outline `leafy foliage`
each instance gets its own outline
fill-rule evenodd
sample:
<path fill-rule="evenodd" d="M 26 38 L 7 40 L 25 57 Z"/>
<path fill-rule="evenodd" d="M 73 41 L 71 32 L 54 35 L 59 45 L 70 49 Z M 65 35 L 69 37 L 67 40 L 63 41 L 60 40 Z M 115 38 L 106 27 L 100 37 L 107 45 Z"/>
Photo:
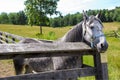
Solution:
<path fill-rule="evenodd" d="M 40 25 L 40 26 L 45 23 L 49 22 L 49 17 L 48 19 L 47 15 L 53 15 L 55 13 L 56 14 L 59 12 L 55 10 L 57 9 L 57 2 L 60 0 L 27 0 L 25 1 L 25 5 L 26 7 L 25 12 L 28 18 L 28 24 L 32 25 L 31 26 L 35 24 Z M 40 28 L 40 31 L 42 35 L 42 28 Z"/>
<path fill-rule="evenodd" d="M 0 14 L 0 24 L 12 24 L 19 25 L 17 24 L 22 25 L 28 24 L 25 22 L 27 22 L 27 18 L 24 12 L 22 11 L 20 11 L 16 13 L 8 13 L 10 14 L 5 13 L 5 12 Z"/>
<path fill-rule="evenodd" d="M 0 23 L 3 24 L 9 23 L 9 19 L 7 13 L 3 12 L 2 14 L 1 12 L 0 19 Z"/>
<path fill-rule="evenodd" d="M 56 0 L 48 0 L 46 1 L 46 4 L 42 2 L 42 9 L 43 11 L 39 11 L 40 8 L 38 8 L 38 5 L 37 6 L 35 6 L 32 8 L 30 6 L 31 3 L 27 3 L 28 8 L 30 8 L 30 10 L 27 11 L 25 15 L 24 11 L 20 11 L 16 13 L 9 13 L 8 15 L 7 13 L 4 12 L 0 14 L 0 24 L 14 24 L 17 25 L 20 24 L 20 25 L 23 25 L 28 23 L 32 25 L 51 26 L 51 27 L 63 27 L 63 26 L 72 26 L 80 22 L 80 21 L 82 21 L 83 17 L 82 17 L 82 13 L 78 12 L 74 14 L 68 14 L 62 17 L 60 16 L 61 17 L 49 18 L 47 17 L 48 13 L 50 15 L 56 14 L 60 12 L 56 11 L 56 8 L 58 8 L 56 6 L 57 5 L 57 1 L 59 1 L 59 0 L 57 0 L 57 1 Z M 97 13 L 101 12 L 101 17 L 100 18 L 102 22 L 116 22 L 117 21 L 117 22 L 120 22 L 120 15 L 119 15 L 120 14 L 120 7 L 117 7 L 115 9 L 109 10 L 108 9 L 103 9 L 103 10 L 89 10 L 87 12 L 88 15 L 96 15 Z M 39 0 L 28 0 L 28 1 L 33 1 L 32 5 L 34 3 L 35 4 L 38 4 L 34 2 Z M 29 16 L 26 16 L 29 13 L 30 15 Z M 43 0 L 40 0 L 40 1 L 43 1 Z M 54 3 L 51 2 L 53 1 Z M 56 3 L 54 1 L 56 1 Z M 47 7 L 46 9 L 45 7 Z M 50 1 L 50 2 L 47 1 Z M 52 5 L 52 6 L 49 6 Z M 45 4 L 43 5 L 43 4 Z M 32 11 L 32 10 L 34 10 Z M 38 11 L 38 13 L 37 12 Z M 52 12 L 54 12 L 52 13 Z M 44 1 L 45 2 L 45 1 Z M 48 4 L 49 3 L 49 4 Z M 37 8 L 36 8 L 37 7 Z M 46 11 L 45 11 L 46 10 Z M 30 23 L 31 22 L 31 23 Z"/>
<path fill-rule="evenodd" d="M 26 24 L 27 18 L 24 12 L 23 11 L 19 11 L 19 13 L 17 13 L 18 19 L 17 20 L 17 24 L 25 25 Z"/>
<path fill-rule="evenodd" d="M 68 26 L 72 26 L 80 22 L 81 20 L 82 22 L 83 16 L 82 18 L 82 13 L 76 12 L 78 13 L 72 14 L 68 14 L 62 18 L 60 17 L 58 17 L 50 19 L 50 26 L 55 27 Z M 87 13 L 89 15 L 95 15 L 100 12 L 101 14 L 100 18 L 102 22 L 111 22 L 115 21 L 120 22 L 120 14 L 119 16 L 120 12 L 120 7 L 116 7 L 115 9 L 111 10 L 106 9 L 100 10 L 88 10 Z"/>

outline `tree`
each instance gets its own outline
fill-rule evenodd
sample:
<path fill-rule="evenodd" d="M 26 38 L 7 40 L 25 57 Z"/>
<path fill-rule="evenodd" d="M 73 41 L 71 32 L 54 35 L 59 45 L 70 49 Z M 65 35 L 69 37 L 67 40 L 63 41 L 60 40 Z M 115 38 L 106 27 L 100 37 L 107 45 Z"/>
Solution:
<path fill-rule="evenodd" d="M 17 24 L 17 13 L 9 13 L 9 16 L 8 14 L 10 24 Z"/>
<path fill-rule="evenodd" d="M 9 23 L 9 19 L 7 13 L 3 12 L 2 14 L 1 12 L 0 19 L 0 23 L 3 24 Z"/>
<path fill-rule="evenodd" d="M 82 22 L 83 17 L 81 13 L 77 13 L 76 15 L 77 17 L 77 22 L 78 24 L 81 20 Z"/>
<path fill-rule="evenodd" d="M 109 13 L 109 18 L 110 16 L 109 22 L 113 22 L 113 20 L 114 10 L 110 10 Z"/>
<path fill-rule="evenodd" d="M 64 19 L 64 25 L 62 26 L 68 26 L 70 22 L 70 19 L 69 21 L 71 14 L 67 14 L 64 18 L 63 21 Z"/>
<path fill-rule="evenodd" d="M 113 20 L 116 21 L 120 22 L 120 14 L 119 16 L 120 12 L 120 7 L 116 7 L 115 11 L 114 12 Z"/>
<path fill-rule="evenodd" d="M 105 14 L 106 10 L 104 9 L 102 10 L 101 11 L 101 17 L 100 18 L 102 22 L 106 22 L 106 19 Z"/>
<path fill-rule="evenodd" d="M 105 22 L 109 22 L 110 18 L 109 20 L 110 17 L 109 16 L 110 12 L 109 14 L 108 10 L 106 10 L 105 15 L 105 20 L 106 18 Z"/>
<path fill-rule="evenodd" d="M 27 18 L 24 12 L 22 11 L 20 11 L 16 13 L 9 13 L 8 15 L 10 24 L 20 25 L 24 25 L 27 24 Z"/>
<path fill-rule="evenodd" d="M 57 7 L 57 2 L 60 0 L 26 0 L 25 3 L 26 9 L 25 7 L 25 12 L 27 16 L 28 20 L 28 24 L 32 25 L 31 26 L 35 24 L 39 24 L 40 26 L 40 34 L 42 34 L 42 28 L 41 24 L 45 22 L 45 23 L 49 22 L 49 20 L 47 16 L 47 15 L 51 15 L 59 13 L 59 11 L 56 11 Z"/>
<path fill-rule="evenodd" d="M 18 18 L 17 20 L 18 24 L 23 25 L 25 25 L 26 24 L 27 18 L 24 12 L 23 11 L 19 11 L 17 14 Z"/>

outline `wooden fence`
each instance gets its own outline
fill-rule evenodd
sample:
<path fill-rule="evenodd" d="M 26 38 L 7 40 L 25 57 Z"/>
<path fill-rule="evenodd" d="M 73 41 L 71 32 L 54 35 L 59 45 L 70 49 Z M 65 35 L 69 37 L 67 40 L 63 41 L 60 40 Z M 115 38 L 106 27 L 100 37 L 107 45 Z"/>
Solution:
<path fill-rule="evenodd" d="M 16 43 L 16 42 L 21 40 L 25 38 L 17 35 L 16 35 L 5 32 L 0 31 L 0 42 L 1 44 L 10 43 Z"/>
<path fill-rule="evenodd" d="M 111 37 L 120 38 L 120 36 L 119 31 L 116 31 L 114 30 L 106 34 L 106 36 Z"/>
<path fill-rule="evenodd" d="M 68 69 L 60 70 L 50 71 L 42 72 L 35 74 L 29 74 L 13 76 L 2 78 L 0 78 L 0 80 L 47 80 L 62 80 L 68 78 L 84 77 L 89 76 L 95 76 L 95 79 L 98 80 L 108 80 L 107 62 L 106 54 L 104 53 L 99 53 L 95 50 L 90 48 L 90 47 L 83 43 L 77 42 L 73 43 L 43 43 L 35 44 L 37 43 L 23 44 L 0 44 L 0 60 L 12 59 L 17 56 L 20 55 L 24 56 L 25 58 L 38 57 L 46 57 L 63 56 L 80 56 L 81 58 L 81 63 L 82 67 L 78 68 Z M 83 56 L 85 55 L 92 55 L 93 57 L 94 65 L 93 67 L 85 64 L 83 64 Z"/>

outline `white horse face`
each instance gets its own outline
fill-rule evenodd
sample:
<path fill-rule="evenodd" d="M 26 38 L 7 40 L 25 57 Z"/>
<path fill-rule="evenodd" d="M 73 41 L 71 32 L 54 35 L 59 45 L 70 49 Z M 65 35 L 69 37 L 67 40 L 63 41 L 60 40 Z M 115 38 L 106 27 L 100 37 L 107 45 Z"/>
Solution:
<path fill-rule="evenodd" d="M 84 39 L 90 43 L 92 48 L 95 47 L 98 51 L 99 52 L 105 52 L 107 50 L 108 46 L 108 44 L 104 35 L 103 30 L 102 32 L 103 26 L 101 22 L 98 18 L 98 14 L 97 16 L 92 16 L 88 17 L 84 12 L 84 16 L 83 31 Z"/>

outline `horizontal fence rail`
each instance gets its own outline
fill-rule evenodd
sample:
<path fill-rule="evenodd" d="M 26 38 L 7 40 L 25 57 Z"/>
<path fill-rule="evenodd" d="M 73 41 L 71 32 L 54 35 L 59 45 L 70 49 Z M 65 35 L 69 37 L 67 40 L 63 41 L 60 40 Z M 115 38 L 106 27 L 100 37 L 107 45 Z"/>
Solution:
<path fill-rule="evenodd" d="M 31 43 L 27 44 L 1 44 L 0 47 L 0 59 L 10 59 L 14 58 L 17 55 L 22 55 L 27 58 L 30 57 L 43 57 L 48 56 L 46 57 L 59 56 L 76 56 L 80 54 L 82 55 L 83 53 L 83 55 L 88 54 L 94 54 L 94 51 L 96 50 L 91 49 L 89 46 L 84 43 L 56 43 L 58 44 L 54 43 L 38 43 L 40 44 L 36 43 Z"/>
<path fill-rule="evenodd" d="M 68 78 L 75 78 L 79 76 L 80 77 L 90 76 L 94 76 L 96 73 L 96 69 L 94 68 L 85 67 L 83 68 L 78 68 L 63 70 L 51 71 L 43 72 L 35 74 L 25 74 L 24 76 L 22 75 L 12 77 L 2 78 L 0 79 L 3 80 L 62 80 Z"/>
<path fill-rule="evenodd" d="M 1 44 L 10 43 L 15 43 L 25 38 L 17 35 L 16 35 L 5 32 L 0 31 L 0 42 Z"/>

